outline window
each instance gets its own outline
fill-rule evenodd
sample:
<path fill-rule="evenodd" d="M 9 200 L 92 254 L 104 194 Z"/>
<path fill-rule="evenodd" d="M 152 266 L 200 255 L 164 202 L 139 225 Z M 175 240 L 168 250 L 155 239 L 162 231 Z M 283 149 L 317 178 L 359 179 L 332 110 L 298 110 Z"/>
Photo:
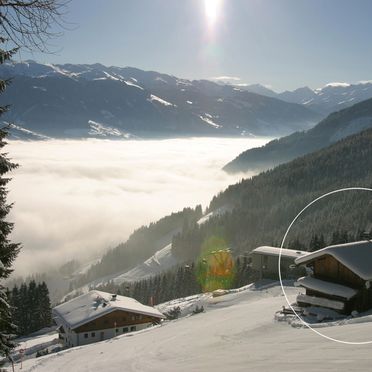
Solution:
<path fill-rule="evenodd" d="M 135 320 L 135 316 L 133 314 L 131 317 L 132 322 L 133 321 Z"/>
<path fill-rule="evenodd" d="M 116 331 L 117 334 L 119 331 L 119 329 L 117 327 L 115 331 Z"/>
<path fill-rule="evenodd" d="M 91 335 L 91 337 L 95 337 L 95 332 L 92 332 Z"/>
<path fill-rule="evenodd" d="M 84 336 L 84 338 L 88 338 L 88 333 L 85 333 Z"/>
<path fill-rule="evenodd" d="M 136 331 L 136 326 L 132 326 L 130 329 L 131 332 Z"/>
<path fill-rule="evenodd" d="M 127 333 L 128 331 L 128 327 L 124 327 L 123 329 L 123 333 Z"/>

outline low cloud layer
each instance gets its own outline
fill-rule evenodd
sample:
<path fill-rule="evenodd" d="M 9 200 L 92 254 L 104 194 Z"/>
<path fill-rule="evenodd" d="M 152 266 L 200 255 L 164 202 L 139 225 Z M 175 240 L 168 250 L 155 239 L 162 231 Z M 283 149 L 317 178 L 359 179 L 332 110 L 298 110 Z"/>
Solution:
<path fill-rule="evenodd" d="M 27 274 L 39 271 L 46 271 L 49 267 L 58 266 L 71 258 L 84 259 L 97 257 L 106 249 L 126 240 L 131 232 L 142 225 L 155 221 L 165 215 L 188 206 L 193 207 L 198 204 L 207 205 L 214 194 L 240 179 L 242 175 L 226 175 L 220 168 L 246 148 L 263 145 L 267 140 L 259 139 L 204 139 L 177 139 L 153 141 L 103 141 L 98 140 L 80 141 L 10 142 L 6 149 L 13 161 L 20 163 L 20 168 L 12 173 L 13 179 L 9 185 L 10 192 L 8 200 L 15 203 L 9 217 L 15 224 L 12 240 L 22 242 L 23 248 L 16 262 L 16 274 Z"/>

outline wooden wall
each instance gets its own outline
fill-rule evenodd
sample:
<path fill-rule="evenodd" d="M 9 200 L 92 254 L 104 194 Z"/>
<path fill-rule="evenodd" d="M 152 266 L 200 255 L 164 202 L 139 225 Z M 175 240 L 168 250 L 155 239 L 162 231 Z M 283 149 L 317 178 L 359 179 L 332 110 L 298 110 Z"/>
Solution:
<path fill-rule="evenodd" d="M 337 283 L 346 285 L 355 288 L 359 288 L 363 286 L 365 281 L 362 279 L 349 269 L 330 255 L 326 255 L 316 259 L 313 262 L 314 277 L 321 279 L 328 280 Z"/>
<path fill-rule="evenodd" d="M 106 329 L 124 327 L 146 323 L 156 323 L 161 320 L 158 318 L 145 315 L 137 314 L 125 311 L 120 310 L 116 310 L 112 312 L 102 316 L 79 327 L 73 330 L 77 333 L 93 331 L 98 330 L 102 330 Z"/>

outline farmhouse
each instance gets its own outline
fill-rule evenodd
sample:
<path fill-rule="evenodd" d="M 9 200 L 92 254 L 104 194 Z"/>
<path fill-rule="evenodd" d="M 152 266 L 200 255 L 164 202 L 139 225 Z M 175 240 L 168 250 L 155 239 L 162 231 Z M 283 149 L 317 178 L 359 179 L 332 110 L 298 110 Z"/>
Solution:
<path fill-rule="evenodd" d="M 159 322 L 164 316 L 159 311 L 152 307 L 144 305 L 132 298 L 112 294 L 94 290 L 53 308 L 53 318 L 58 326 L 59 336 L 65 346 L 78 346 L 108 339 L 124 333 L 141 330 Z"/>
<path fill-rule="evenodd" d="M 250 267 L 258 273 L 260 279 L 266 278 L 271 279 L 278 279 L 279 275 L 278 263 L 280 251 L 281 251 L 281 276 L 284 278 L 293 278 L 298 277 L 302 271 L 301 267 L 293 269 L 294 263 L 296 258 L 303 256 L 306 252 L 294 250 L 268 246 L 260 246 L 251 252 L 252 263 Z"/>
<path fill-rule="evenodd" d="M 372 289 L 370 283 L 372 279 L 372 241 L 360 241 L 351 243 L 330 246 L 297 258 L 295 261 L 296 265 L 305 265 L 310 275 L 302 278 L 298 279 L 296 285 L 306 288 L 306 294 L 298 294 L 297 301 L 298 305 L 303 306 L 318 306 L 332 309 L 343 314 L 349 314 L 353 311 L 361 312 L 372 308 Z"/>

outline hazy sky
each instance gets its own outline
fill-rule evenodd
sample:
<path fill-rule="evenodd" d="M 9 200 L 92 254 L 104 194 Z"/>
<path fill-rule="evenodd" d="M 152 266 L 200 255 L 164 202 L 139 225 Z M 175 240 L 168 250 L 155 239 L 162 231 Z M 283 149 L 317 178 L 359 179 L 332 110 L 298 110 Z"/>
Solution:
<path fill-rule="evenodd" d="M 200 203 L 205 207 L 216 193 L 239 180 L 243 175 L 228 175 L 220 168 L 245 149 L 264 144 L 268 139 L 256 139 L 196 138 L 192 139 L 175 139 L 156 141 L 106 141 L 102 140 L 29 142 L 9 141 L 7 149 L 13 160 L 21 165 L 12 175 L 8 200 L 15 203 L 9 218 L 15 225 L 12 240 L 22 243 L 23 247 L 14 267 L 16 274 L 44 271 L 53 266 L 58 266 L 73 258 L 94 258 L 108 248 L 125 241 L 135 229 L 188 206 L 193 207 Z"/>
<path fill-rule="evenodd" d="M 128 66 L 168 73 L 187 78 L 207 78 L 225 75 L 240 78 L 242 83 L 262 83 L 278 90 L 291 89 L 306 85 L 315 88 L 333 81 L 344 81 L 353 82 L 372 79 L 372 44 L 370 38 L 372 34 L 372 1 L 368 0 L 143 0 L 72 0 L 65 18 L 72 24 L 63 36 L 53 42 L 58 53 L 54 55 L 29 55 L 23 51 L 21 59 L 33 58 L 41 62 L 64 63 L 92 63 L 99 62 L 107 65 Z"/>

